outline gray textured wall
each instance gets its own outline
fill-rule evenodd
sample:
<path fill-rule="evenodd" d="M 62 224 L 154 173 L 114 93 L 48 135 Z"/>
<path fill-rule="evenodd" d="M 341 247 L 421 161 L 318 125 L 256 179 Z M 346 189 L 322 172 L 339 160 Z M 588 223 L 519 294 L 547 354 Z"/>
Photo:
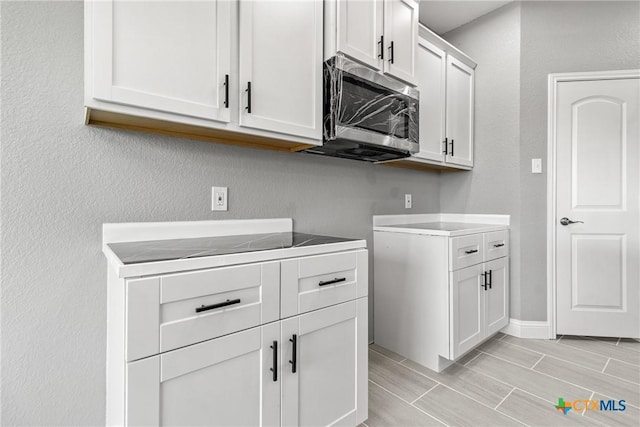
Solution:
<path fill-rule="evenodd" d="M 547 77 L 549 73 L 640 68 L 640 1 L 532 1 L 508 5 L 446 34 L 446 38 L 480 63 L 476 72 L 476 165 L 473 174 L 442 178 L 441 207 L 444 211 L 511 213 L 513 217 L 511 317 L 523 320 L 546 320 L 546 213 Z M 531 174 L 531 158 L 543 158 L 543 174 Z"/>
<path fill-rule="evenodd" d="M 521 320 L 546 320 L 546 184 L 547 132 L 547 77 L 548 73 L 610 70 L 640 68 L 640 1 L 598 1 L 570 2 L 526 2 L 522 3 L 521 66 L 520 150 L 521 170 L 520 180 L 521 202 L 521 297 L 522 303 Z M 534 175 L 530 173 L 531 158 L 543 158 L 543 175 Z"/>
<path fill-rule="evenodd" d="M 520 318 L 520 249 L 519 216 L 520 194 L 518 182 L 520 174 L 519 147 L 520 71 L 520 5 L 516 3 L 506 6 L 446 34 L 443 37 L 466 53 L 478 63 L 475 74 L 475 162 L 473 173 L 443 174 L 441 182 L 440 204 L 443 212 L 455 212 L 501 214 L 510 214 L 512 223 L 510 235 L 511 251 L 511 317 Z"/>
<path fill-rule="evenodd" d="M 294 227 L 301 231 L 367 238 L 371 247 L 371 217 L 375 214 L 439 212 L 439 175 L 301 154 L 287 154 L 87 127 L 83 125 L 83 9 L 81 2 L 1 2 L 2 59 L 1 172 L 1 304 L 2 412 L 3 425 L 94 425 L 104 424 L 105 379 L 106 262 L 101 253 L 101 224 L 107 222 L 194 220 L 240 218 L 294 217 Z M 230 212 L 213 214 L 210 210 L 211 185 L 229 186 Z M 415 206 L 409 211 L 404 209 L 403 194 L 412 192 Z"/>

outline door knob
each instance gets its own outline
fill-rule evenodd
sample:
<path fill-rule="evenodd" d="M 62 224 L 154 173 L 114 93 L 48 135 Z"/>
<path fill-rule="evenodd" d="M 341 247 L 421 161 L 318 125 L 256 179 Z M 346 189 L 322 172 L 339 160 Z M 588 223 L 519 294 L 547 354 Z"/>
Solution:
<path fill-rule="evenodd" d="M 573 221 L 567 218 L 568 217 L 564 217 L 560 219 L 560 224 L 564 226 L 577 223 L 583 223 L 583 221 Z"/>

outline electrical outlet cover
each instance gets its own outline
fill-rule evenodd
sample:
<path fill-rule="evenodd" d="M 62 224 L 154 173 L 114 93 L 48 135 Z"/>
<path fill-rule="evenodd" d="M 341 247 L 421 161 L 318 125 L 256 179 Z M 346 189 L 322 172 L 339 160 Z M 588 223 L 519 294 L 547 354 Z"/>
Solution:
<path fill-rule="evenodd" d="M 228 211 L 228 187 L 212 187 L 212 211 Z"/>

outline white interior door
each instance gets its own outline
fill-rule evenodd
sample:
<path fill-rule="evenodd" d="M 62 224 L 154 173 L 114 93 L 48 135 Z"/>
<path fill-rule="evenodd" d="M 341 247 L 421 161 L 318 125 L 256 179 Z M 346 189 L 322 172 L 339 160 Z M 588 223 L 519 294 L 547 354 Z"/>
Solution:
<path fill-rule="evenodd" d="M 96 99 L 190 116 L 228 122 L 230 117 L 228 83 L 230 78 L 232 25 L 231 18 L 231 2 L 224 0 L 211 0 L 194 2 L 174 1 L 138 1 L 108 0 L 91 3 L 93 24 L 93 92 Z"/>
<path fill-rule="evenodd" d="M 609 79 L 594 76 L 593 80 L 559 81 L 556 87 L 555 119 L 556 157 L 556 277 L 557 301 L 556 310 L 558 334 L 627 337 L 640 337 L 639 293 L 640 281 L 640 255 L 639 251 L 640 219 L 639 206 L 640 182 L 639 119 L 640 77 Z"/>

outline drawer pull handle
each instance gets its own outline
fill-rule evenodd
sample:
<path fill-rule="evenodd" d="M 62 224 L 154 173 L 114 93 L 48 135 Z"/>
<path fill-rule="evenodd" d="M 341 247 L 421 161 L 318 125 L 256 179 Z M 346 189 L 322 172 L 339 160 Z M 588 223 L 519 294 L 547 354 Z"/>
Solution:
<path fill-rule="evenodd" d="M 346 281 L 346 278 L 334 278 L 336 279 L 325 281 L 320 281 L 318 284 L 318 286 L 324 286 L 337 283 Z"/>
<path fill-rule="evenodd" d="M 479 251 L 476 249 L 472 249 L 474 250 L 466 250 L 465 253 L 467 254 L 471 254 L 476 253 Z"/>
<path fill-rule="evenodd" d="M 297 367 L 297 335 L 293 334 L 291 339 L 288 340 L 292 343 L 292 360 L 289 360 L 289 362 L 292 366 L 292 370 L 291 371 L 292 373 L 296 373 Z"/>
<path fill-rule="evenodd" d="M 270 370 L 273 374 L 272 378 L 273 382 L 277 382 L 278 368 L 277 362 L 278 360 L 278 342 L 274 340 L 272 345 L 270 347 L 273 351 L 273 366 Z"/>
<path fill-rule="evenodd" d="M 233 300 L 227 300 L 224 302 L 219 303 L 206 306 L 204 305 L 201 306 L 196 308 L 195 311 L 197 313 L 223 307 L 232 305 L 240 303 L 242 301 L 239 299 L 235 299 Z"/>
<path fill-rule="evenodd" d="M 500 244 L 495 244 L 493 245 L 495 249 L 496 248 L 502 247 L 506 244 L 502 243 L 498 243 Z"/>

